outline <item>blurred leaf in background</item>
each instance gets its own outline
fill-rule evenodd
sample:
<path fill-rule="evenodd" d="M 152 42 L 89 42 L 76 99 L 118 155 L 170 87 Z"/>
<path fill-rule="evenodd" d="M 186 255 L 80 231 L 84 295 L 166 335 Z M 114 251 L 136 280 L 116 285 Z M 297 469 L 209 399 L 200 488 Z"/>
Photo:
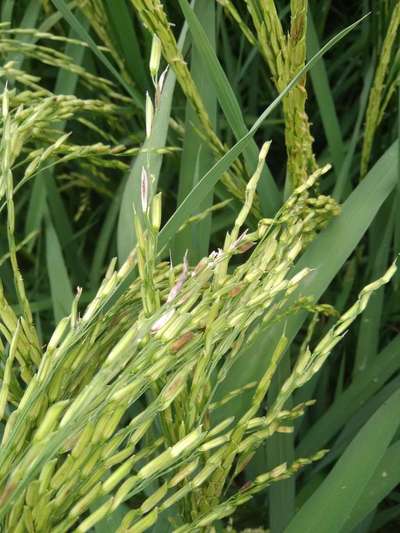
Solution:
<path fill-rule="evenodd" d="M 13 532 L 122 531 L 270 531 L 274 533 L 357 533 L 398 531 L 400 527 L 399 413 L 400 375 L 400 276 L 393 265 L 400 251 L 400 3 L 396 0 L 244 0 L 178 0 L 3 0 L 0 4 L 0 90 L 2 94 L 0 212 L 3 231 L 0 238 L 0 406 L 2 443 L 0 453 L 0 530 Z"/>

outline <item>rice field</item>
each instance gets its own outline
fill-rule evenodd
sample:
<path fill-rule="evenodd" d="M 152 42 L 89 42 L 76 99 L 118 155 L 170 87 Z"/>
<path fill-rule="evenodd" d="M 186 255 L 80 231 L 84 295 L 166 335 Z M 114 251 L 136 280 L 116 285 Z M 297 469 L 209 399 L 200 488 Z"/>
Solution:
<path fill-rule="evenodd" d="M 0 8 L 0 282 L 0 531 L 7 533 L 193 533 L 344 533 L 395 532 L 400 530 L 400 278 L 396 263 L 400 248 L 400 4 L 398 0 L 176 0 L 0 0 Z"/>

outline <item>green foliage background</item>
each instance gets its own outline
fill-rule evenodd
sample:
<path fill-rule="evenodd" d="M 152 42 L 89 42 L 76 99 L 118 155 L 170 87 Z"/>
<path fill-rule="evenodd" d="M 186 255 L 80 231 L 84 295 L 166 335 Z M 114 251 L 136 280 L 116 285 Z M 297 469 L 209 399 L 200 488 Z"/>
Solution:
<path fill-rule="evenodd" d="M 173 265 L 181 265 L 186 253 L 190 268 L 213 250 L 221 249 L 244 204 L 248 209 L 246 227 L 256 233 L 260 218 L 271 220 L 294 191 L 318 168 L 333 165 L 311 188 L 311 199 L 304 208 L 318 214 L 304 250 L 295 260 L 292 274 L 311 267 L 312 273 L 301 282 L 300 292 L 311 308 L 311 318 L 306 318 L 307 307 L 247 340 L 215 399 L 220 401 L 234 391 L 233 400 L 221 409 L 216 423 L 232 415 L 241 417 L 251 396 L 247 384 L 260 381 L 284 330 L 289 347 L 253 416 L 267 414 L 305 343 L 315 347 L 336 321 L 334 309 L 340 314 L 350 307 L 363 287 L 384 275 L 400 251 L 400 176 L 399 149 L 400 4 L 395 0 L 334 1 L 244 0 L 155 1 L 151 0 L 1 0 L 0 5 L 0 88 L 9 94 L 11 109 L 29 109 L 22 152 L 12 164 L 14 183 L 7 187 L 5 163 L 2 168 L 0 262 L 2 289 L 2 388 L 5 405 L 1 432 L 32 377 L 14 379 L 15 390 L 7 397 L 7 359 L 18 336 L 18 325 L 6 323 L 9 310 L 26 320 L 21 327 L 38 353 L 46 346 L 56 325 L 73 310 L 78 315 L 94 297 L 114 257 L 120 268 L 138 242 L 145 266 L 139 269 L 146 319 L 158 311 L 155 262 L 170 258 Z M 315 398 L 302 417 L 292 421 L 293 433 L 278 432 L 261 444 L 224 494 L 233 498 L 264 472 L 327 449 L 325 456 L 296 473 L 300 466 L 229 513 L 219 515 L 202 530 L 241 531 L 250 528 L 291 533 L 395 531 L 400 527 L 399 459 L 400 279 L 396 272 L 384 287 L 377 287 L 363 313 L 317 373 L 284 402 L 287 409 Z M 142 167 L 149 171 L 149 198 L 162 192 L 162 218 L 160 234 L 145 233 L 142 247 L 139 234 L 147 226 L 141 214 Z M 93 525 L 96 531 L 142 531 L 147 524 L 118 530 L 126 506 L 136 510 L 158 485 L 154 484 Z M 193 516 L 171 521 L 180 512 L 174 508 L 154 519 L 144 512 L 153 531 L 199 531 Z M 272 141 L 256 190 L 245 188 L 255 170 L 262 144 Z M 9 510 L 3 510 L 3 531 L 51 531 L 25 519 L 8 530 Z M 160 63 L 152 73 L 149 66 L 154 34 L 159 38 Z M 7 479 L 14 466 L 1 467 L 2 505 L 7 501 Z M 57 100 L 34 116 L 42 100 L 50 95 L 71 95 Z M 128 425 L 140 409 L 135 402 L 125 414 L 121 426 Z M 250 255 L 233 255 L 229 272 L 245 263 Z M 128 310 L 132 324 L 139 312 L 139 295 Z M 136 275 L 133 271 L 119 288 L 116 298 Z M 15 230 L 10 231 L 10 208 L 15 211 Z M 83 289 L 80 301 L 74 300 L 77 286 Z M 99 498 L 89 509 L 92 513 L 101 503 Z M 25 287 L 16 280 L 21 271 Z M 66 132 L 58 147 L 53 144 Z M 86 508 L 79 520 L 89 516 Z"/>

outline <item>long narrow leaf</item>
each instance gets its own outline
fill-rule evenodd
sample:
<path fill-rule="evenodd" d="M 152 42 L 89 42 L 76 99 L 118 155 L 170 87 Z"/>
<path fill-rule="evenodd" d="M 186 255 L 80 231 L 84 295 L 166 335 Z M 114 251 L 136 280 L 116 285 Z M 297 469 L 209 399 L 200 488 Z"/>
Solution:
<path fill-rule="evenodd" d="M 297 449 L 297 453 L 301 455 L 308 455 L 327 445 L 330 440 L 350 418 L 359 409 L 365 404 L 367 400 L 373 396 L 392 375 L 400 369 L 400 335 L 398 335 L 378 356 L 368 367 L 363 374 L 359 375 L 353 382 L 337 399 L 325 413 L 311 428 L 302 439 Z"/>
<path fill-rule="evenodd" d="M 188 100 L 186 106 L 185 133 L 180 170 L 178 193 L 178 204 L 182 202 L 202 175 L 210 168 L 214 160 L 214 155 L 211 149 L 199 134 L 200 123 L 197 114 Z M 176 236 L 173 249 L 173 261 L 181 261 L 186 252 L 190 247 L 189 262 L 195 263 L 208 254 L 211 228 L 211 215 L 203 220 L 180 231 Z M 191 74 L 197 88 L 213 127 L 215 130 L 217 115 L 217 101 L 215 89 L 204 74 L 205 70 L 201 55 L 197 47 L 192 47 L 191 54 Z M 196 4 L 194 8 L 204 29 L 207 44 L 216 48 L 215 6 L 213 0 L 207 0 Z M 205 199 L 199 204 L 197 212 L 200 213 L 211 207 L 213 202 L 213 189 Z"/>
<path fill-rule="evenodd" d="M 61 248 L 54 228 L 48 219 L 46 226 L 46 254 L 48 271 L 50 282 L 51 293 L 53 305 L 53 310 L 56 323 L 70 313 L 73 295 Z"/>
<path fill-rule="evenodd" d="M 317 237 L 300 259 L 296 267 L 296 272 L 307 267 L 314 269 L 302 284 L 302 295 L 314 297 L 317 301 L 321 296 L 357 245 L 375 217 L 378 210 L 395 186 L 397 179 L 397 164 L 398 142 L 395 142 L 378 161 L 365 178 L 350 196 L 343 206 L 341 214 L 332 222 L 328 228 Z M 267 356 L 270 352 L 269 347 L 275 343 L 281 332 L 281 325 L 268 331 L 260 333 L 252 344 L 244 349 L 242 355 L 232 369 L 231 383 L 234 383 L 236 388 L 253 381 L 265 368 L 269 361 Z M 286 335 L 291 342 L 304 322 L 307 315 L 300 312 L 296 317 L 291 318 L 286 325 Z M 220 394 L 224 395 L 227 391 L 222 386 Z M 339 241 L 340 247 L 336 246 Z"/>
<path fill-rule="evenodd" d="M 336 533 L 343 530 L 369 481 L 372 477 L 384 455 L 400 424 L 400 419 L 397 408 L 400 398 L 400 390 L 397 390 L 371 418 L 359 432 L 328 476 L 320 486 L 301 508 L 286 529 L 284 533 Z"/>
<path fill-rule="evenodd" d="M 101 51 L 87 31 L 63 0 L 51 0 L 55 6 L 63 15 L 67 21 L 80 37 L 83 40 L 88 44 L 93 52 L 100 60 L 131 97 L 136 106 L 144 110 L 144 100 L 142 96 L 135 88 L 128 84 L 112 64 L 103 52 Z"/>
<path fill-rule="evenodd" d="M 214 51 L 211 46 L 206 33 L 202 27 L 187 0 L 178 0 L 187 21 L 193 37 L 194 44 L 202 60 L 202 66 L 212 82 L 216 92 L 219 102 L 227 120 L 237 140 L 245 136 L 248 132 L 242 113 L 241 108 Z M 259 188 L 260 200 L 266 214 L 270 215 L 277 211 L 280 206 L 281 200 L 281 196 L 269 170 L 266 167 L 263 178 L 259 182 Z M 255 142 L 252 138 L 243 151 L 247 169 L 250 175 L 253 173 L 257 165 L 258 155 L 258 150 Z"/>
<path fill-rule="evenodd" d="M 307 63 L 292 80 L 287 86 L 273 101 L 260 116 L 246 135 L 241 138 L 203 177 L 178 208 L 174 214 L 169 220 L 161 232 L 159 241 L 161 250 L 165 247 L 176 232 L 193 213 L 196 207 L 212 189 L 223 174 L 244 150 L 256 132 L 273 110 L 277 107 L 284 97 L 293 87 L 297 82 L 314 64 L 323 55 L 357 26 L 365 17 L 349 26 L 340 32 L 325 45 L 321 48 L 317 54 L 311 59 Z"/>

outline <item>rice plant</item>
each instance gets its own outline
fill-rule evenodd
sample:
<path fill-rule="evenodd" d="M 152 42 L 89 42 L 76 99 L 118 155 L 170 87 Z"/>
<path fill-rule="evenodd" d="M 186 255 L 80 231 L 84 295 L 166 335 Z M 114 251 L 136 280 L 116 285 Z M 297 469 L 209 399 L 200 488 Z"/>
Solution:
<path fill-rule="evenodd" d="M 399 249 L 399 118 L 399 3 L 389 0 L 352 5 L 344 2 L 196 0 L 172 3 L 152 0 L 5 1 L 0 5 L 1 181 L 0 337 L 0 530 L 7 532 L 214 532 L 264 531 L 294 533 L 391 531 L 398 524 L 399 440 L 399 279 L 395 262 Z"/>

